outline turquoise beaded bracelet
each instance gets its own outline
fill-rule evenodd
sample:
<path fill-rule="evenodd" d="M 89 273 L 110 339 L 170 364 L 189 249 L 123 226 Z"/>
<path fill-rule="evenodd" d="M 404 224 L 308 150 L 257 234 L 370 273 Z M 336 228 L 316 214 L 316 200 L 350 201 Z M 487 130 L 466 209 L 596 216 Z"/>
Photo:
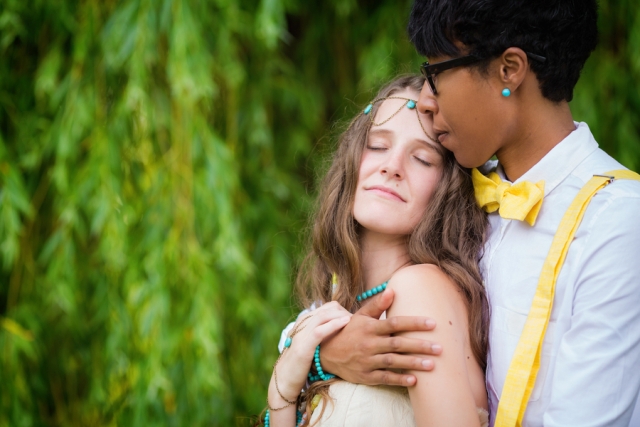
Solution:
<path fill-rule="evenodd" d="M 329 373 L 325 373 L 322 368 L 321 366 L 320 359 L 320 346 L 319 344 L 316 348 L 314 356 L 314 361 L 318 375 L 317 374 L 318 379 L 320 379 L 324 381 L 326 381 L 330 379 L 335 378 L 335 375 Z"/>
<path fill-rule="evenodd" d="M 302 422 L 303 416 L 303 415 L 300 411 L 296 410 L 296 426 L 300 426 Z M 265 414 L 264 423 L 264 427 L 270 427 L 270 412 L 268 409 Z"/>

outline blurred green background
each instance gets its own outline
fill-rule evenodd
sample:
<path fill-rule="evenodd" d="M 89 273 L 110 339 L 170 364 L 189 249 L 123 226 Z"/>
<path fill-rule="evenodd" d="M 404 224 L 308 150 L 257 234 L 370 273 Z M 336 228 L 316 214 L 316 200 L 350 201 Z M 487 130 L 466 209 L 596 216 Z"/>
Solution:
<path fill-rule="evenodd" d="M 398 72 L 417 71 L 420 62 L 404 32 L 411 1 L 193 0 L 0 0 L 0 426 L 246 426 L 262 409 L 280 330 L 298 309 L 290 293 L 319 173 L 340 128 L 335 122 L 349 117 L 367 103 L 376 88 Z M 571 106 L 577 120 L 587 121 L 603 148 L 631 169 L 640 168 L 640 8 L 635 0 L 601 1 L 601 43 L 585 68 Z"/>

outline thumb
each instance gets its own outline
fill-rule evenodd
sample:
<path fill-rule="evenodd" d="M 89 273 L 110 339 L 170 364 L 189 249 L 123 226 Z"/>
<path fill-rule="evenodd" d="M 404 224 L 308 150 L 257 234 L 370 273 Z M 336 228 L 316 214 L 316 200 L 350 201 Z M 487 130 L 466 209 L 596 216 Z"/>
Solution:
<path fill-rule="evenodd" d="M 360 308 L 357 312 L 358 314 L 377 319 L 379 319 L 383 312 L 385 312 L 391 305 L 393 301 L 394 297 L 394 293 L 392 289 L 388 289 L 383 292 L 373 297 L 371 302 Z"/>

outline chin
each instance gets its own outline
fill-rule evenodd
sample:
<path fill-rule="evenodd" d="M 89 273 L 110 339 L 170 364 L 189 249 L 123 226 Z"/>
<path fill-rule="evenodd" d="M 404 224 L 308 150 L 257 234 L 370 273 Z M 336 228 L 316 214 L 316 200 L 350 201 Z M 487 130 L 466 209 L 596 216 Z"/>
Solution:
<path fill-rule="evenodd" d="M 458 154 L 454 152 L 454 156 L 456 160 L 459 164 L 465 168 L 471 169 L 473 168 L 477 168 L 484 165 L 491 157 L 485 158 L 487 159 L 482 158 L 478 159 L 479 158 L 468 158 L 459 156 Z"/>
<path fill-rule="evenodd" d="M 363 226 L 369 236 L 378 236 L 378 239 L 385 240 L 389 240 L 396 241 L 401 238 L 403 239 L 411 233 L 404 229 L 392 229 L 387 227 L 383 228 L 375 228 L 371 229 Z"/>
<path fill-rule="evenodd" d="M 389 221 L 389 216 L 385 216 L 384 218 L 380 217 L 373 218 L 369 217 L 362 218 L 361 220 L 355 219 L 360 225 L 364 229 L 369 232 L 382 235 L 397 236 L 406 235 L 410 234 L 413 228 L 407 226 L 409 225 L 404 221 L 399 224 Z"/>

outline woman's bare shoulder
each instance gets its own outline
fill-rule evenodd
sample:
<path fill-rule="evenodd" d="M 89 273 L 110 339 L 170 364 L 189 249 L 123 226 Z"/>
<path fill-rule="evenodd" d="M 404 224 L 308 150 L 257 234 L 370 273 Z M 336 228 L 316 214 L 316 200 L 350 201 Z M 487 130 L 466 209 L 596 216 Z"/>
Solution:
<path fill-rule="evenodd" d="M 456 284 L 448 275 L 437 266 L 432 264 L 419 264 L 405 267 L 397 271 L 389 281 L 388 287 L 394 291 L 395 295 L 392 311 L 394 315 L 410 315 L 414 314 L 439 312 L 443 314 L 453 311 L 466 310 L 464 302 Z"/>
<path fill-rule="evenodd" d="M 430 293 L 451 292 L 457 292 L 457 287 L 453 280 L 441 269 L 437 266 L 433 264 L 418 264 L 405 267 L 395 272 L 389 281 L 388 286 L 392 288 L 396 293 L 403 292 L 426 292 Z"/>

